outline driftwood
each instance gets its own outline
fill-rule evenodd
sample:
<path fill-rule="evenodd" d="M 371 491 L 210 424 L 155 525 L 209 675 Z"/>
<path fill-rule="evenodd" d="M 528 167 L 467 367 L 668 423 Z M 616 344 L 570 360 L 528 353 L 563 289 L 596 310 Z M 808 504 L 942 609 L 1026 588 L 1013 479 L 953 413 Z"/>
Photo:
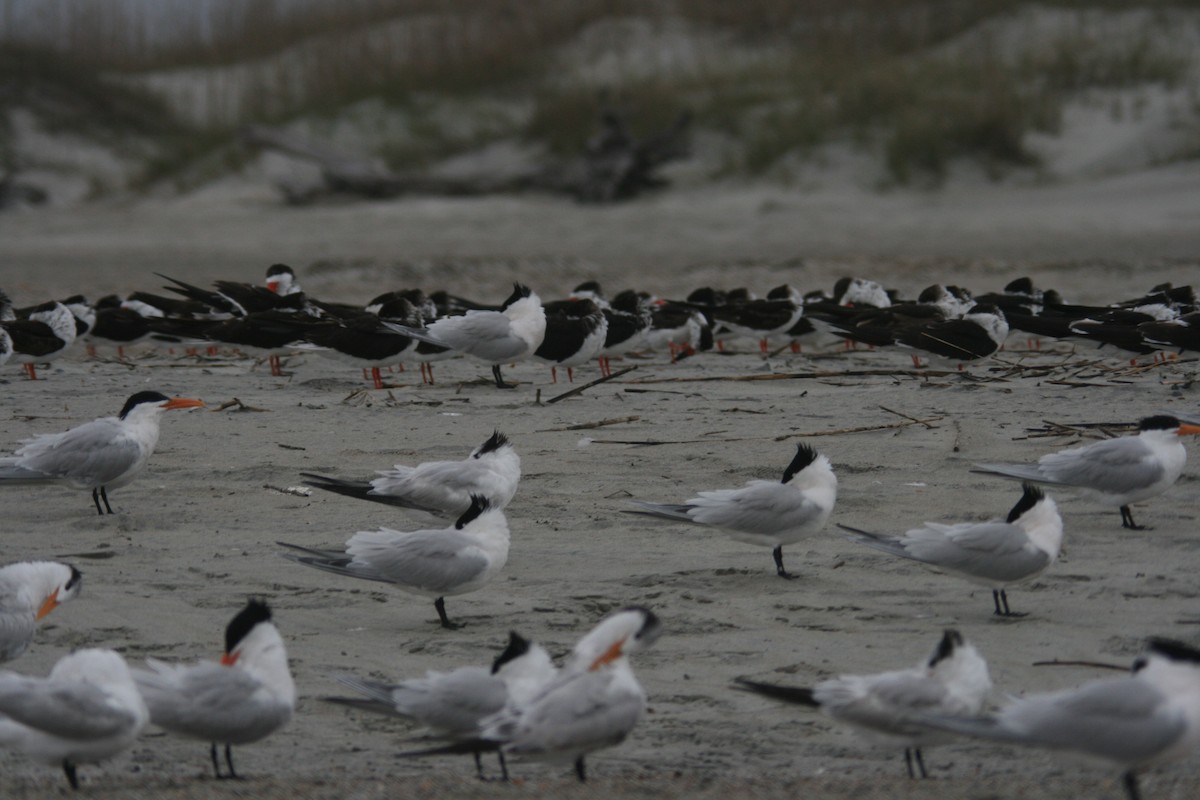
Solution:
<path fill-rule="evenodd" d="M 340 153 L 327 145 L 281 129 L 260 125 L 247 126 L 241 133 L 242 141 L 249 146 L 272 149 L 319 165 L 323 182 L 315 185 L 277 184 L 289 204 L 305 204 L 328 194 L 351 194 L 379 200 L 404 195 L 470 196 L 537 190 L 567 194 L 582 202 L 606 203 L 625 199 L 667 183 L 656 173 L 662 165 L 689 155 L 690 114 L 682 114 L 670 128 L 640 140 L 632 136 L 623 117 L 612 110 L 601 115 L 601 130 L 590 139 L 582 156 L 509 175 L 482 175 L 466 177 L 437 176 L 422 172 L 395 172 L 379 161 Z"/>

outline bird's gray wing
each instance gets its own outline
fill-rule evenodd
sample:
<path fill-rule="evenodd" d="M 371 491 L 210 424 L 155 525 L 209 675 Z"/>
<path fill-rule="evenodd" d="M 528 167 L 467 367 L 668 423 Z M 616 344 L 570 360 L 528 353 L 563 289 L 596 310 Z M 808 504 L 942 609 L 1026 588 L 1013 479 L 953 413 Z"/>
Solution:
<path fill-rule="evenodd" d="M 1039 459 L 1038 467 L 1045 476 L 1058 483 L 1085 487 L 1103 492 L 1123 493 L 1135 488 L 1151 485 L 1162 478 L 1163 468 L 1146 445 L 1136 437 L 1124 437 L 1098 442 L 1088 446 L 1046 455 Z"/>
<path fill-rule="evenodd" d="M 116 418 L 102 418 L 79 426 L 63 433 L 43 435 L 28 441 L 17 453 L 20 458 L 19 466 L 49 475 L 87 482 L 96 485 L 103 485 L 128 471 L 141 455 L 141 449 L 134 440 L 125 435 Z"/>
<path fill-rule="evenodd" d="M 1177 741 L 1186 732 L 1187 722 L 1158 690 L 1134 678 L 1112 681 L 1097 681 L 1074 690 L 1044 695 L 1035 695 L 1019 700 L 1002 710 L 996 717 L 976 719 L 926 718 L 921 721 L 940 729 L 973 736 L 1083 753 L 1125 764 L 1135 765 L 1150 760 Z"/>
<path fill-rule="evenodd" d="M 6 610 L 0 613 L 0 662 L 11 660 L 22 654 L 27 648 L 37 629 L 37 623 L 33 608 Z"/>
<path fill-rule="evenodd" d="M 7 676 L 0 684 L 0 713 L 28 727 L 66 739 L 89 740 L 115 735 L 126 731 L 137 722 L 137 716 L 131 711 L 113 702 L 109 694 L 97 686 L 81 683 L 56 683 L 44 680 L 17 676 Z"/>
<path fill-rule="evenodd" d="M 561 751 L 589 750 L 620 743 L 634 727 L 644 709 L 645 697 L 632 691 L 613 694 L 608 690 L 612 676 L 606 672 L 587 672 L 579 675 L 539 698 L 521 717 L 506 748 L 509 752 L 532 754 Z"/>
<path fill-rule="evenodd" d="M 428 328 L 430 334 L 455 349 L 485 360 L 501 361 L 526 355 L 528 344 L 512 333 L 511 322 L 503 313 L 491 311 L 471 311 L 464 315 L 444 318 L 431 324 Z"/>
<path fill-rule="evenodd" d="M 1047 568 L 1051 557 L 1031 543 L 1027 534 L 1021 527 L 1000 521 L 982 523 L 966 523 L 950 526 L 930 524 L 908 532 L 900 539 L 911 558 L 965 574 L 996 581 L 1017 581 Z"/>
<path fill-rule="evenodd" d="M 407 533 L 381 529 L 356 533 L 347 543 L 347 550 L 353 557 L 353 564 L 379 575 L 381 579 L 432 592 L 449 591 L 475 578 L 488 567 L 490 560 L 481 550 L 474 538 L 456 530 L 422 531 Z"/>
<path fill-rule="evenodd" d="M 771 481 L 753 481 L 738 489 L 705 491 L 688 501 L 690 518 L 695 522 L 728 530 L 767 534 L 812 525 L 821 520 L 830 511 L 806 496 L 803 492 L 790 485 Z"/>
<path fill-rule="evenodd" d="M 202 662 L 186 666 L 157 665 L 154 672 L 133 670 L 134 678 L 149 708 L 152 723 L 166 729 L 183 732 L 206 739 L 222 740 L 232 731 L 246 731 L 262 724 L 264 714 L 291 715 L 283 704 L 267 701 L 268 693 L 259 679 L 243 670 L 211 662 Z"/>

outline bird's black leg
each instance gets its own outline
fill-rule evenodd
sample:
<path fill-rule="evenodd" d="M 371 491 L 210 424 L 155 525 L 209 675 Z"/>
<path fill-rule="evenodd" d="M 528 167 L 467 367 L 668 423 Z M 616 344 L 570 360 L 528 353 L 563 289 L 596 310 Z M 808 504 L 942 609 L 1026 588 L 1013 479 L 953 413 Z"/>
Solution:
<path fill-rule="evenodd" d="M 503 751 L 498 750 L 497 753 L 499 762 L 501 769 L 501 774 L 503 782 L 508 782 L 510 779 L 505 757 L 504 756 Z"/>
<path fill-rule="evenodd" d="M 441 626 L 446 629 L 454 630 L 462 627 L 462 624 L 455 624 L 450 621 L 446 613 L 445 608 L 444 597 L 438 597 L 435 601 L 435 608 L 438 613 Z"/>
<path fill-rule="evenodd" d="M 223 776 L 221 773 L 216 742 L 212 742 L 210 748 L 210 755 L 214 770 L 215 777 L 222 780 Z"/>
<path fill-rule="evenodd" d="M 1004 613 L 1001 607 L 1000 598 L 1000 590 L 993 590 L 993 597 L 995 608 L 994 615 L 1003 617 Z"/>
<path fill-rule="evenodd" d="M 476 750 L 473 755 L 477 771 L 477 777 L 481 780 L 487 780 L 482 770 L 481 755 L 480 751 Z"/>
<path fill-rule="evenodd" d="M 910 748 L 906 748 L 904 752 L 905 758 L 905 762 L 909 778 L 914 780 L 916 776 L 914 770 L 912 760 L 912 752 Z"/>
<path fill-rule="evenodd" d="M 1003 605 L 1003 616 L 1014 618 L 1018 618 L 1026 616 L 1028 614 L 1012 612 L 1009 607 L 1007 599 L 1006 590 L 1002 589 L 998 591 L 1000 600 Z"/>
<path fill-rule="evenodd" d="M 1128 771 L 1123 774 L 1122 779 L 1127 794 L 1128 800 L 1140 800 L 1137 777 L 1133 771 Z"/>
<path fill-rule="evenodd" d="M 69 784 L 73 790 L 78 790 L 79 786 L 75 765 L 68 760 L 64 759 L 62 764 L 64 772 L 68 780 Z"/>
<path fill-rule="evenodd" d="M 225 746 L 225 759 L 229 769 L 228 779 L 240 780 L 240 777 L 236 774 L 232 759 L 231 746 L 228 742 Z"/>
<path fill-rule="evenodd" d="M 104 513 L 100 503 L 99 492 L 99 488 L 94 488 L 92 493 L 93 499 L 99 515 L 103 515 Z"/>
<path fill-rule="evenodd" d="M 499 365 L 493 365 L 492 370 L 495 382 L 497 387 L 503 389 L 515 388 L 515 384 L 510 384 L 505 382 L 502 377 L 500 367 Z"/>
<path fill-rule="evenodd" d="M 787 572 L 783 565 L 782 550 L 782 545 L 777 545 L 772 552 L 777 569 L 777 575 L 785 579 L 793 579 L 799 576 L 794 576 Z"/>
<path fill-rule="evenodd" d="M 101 499 L 103 499 L 105 508 L 108 514 L 112 514 L 114 513 L 110 505 L 106 495 L 106 487 L 100 487 L 99 491 Z"/>
<path fill-rule="evenodd" d="M 1140 526 L 1136 524 L 1133 519 L 1130 507 L 1128 505 L 1120 506 L 1120 510 L 1122 518 L 1122 526 L 1128 529 L 1135 530 L 1146 530 L 1146 526 Z"/>
<path fill-rule="evenodd" d="M 928 774 L 923 761 L 922 751 L 918 748 L 914 748 L 913 753 L 922 778 L 928 778 Z"/>
<path fill-rule="evenodd" d="M 585 768 L 584 757 L 580 756 L 575 762 L 574 766 L 576 775 L 580 782 L 586 782 L 586 772 Z"/>

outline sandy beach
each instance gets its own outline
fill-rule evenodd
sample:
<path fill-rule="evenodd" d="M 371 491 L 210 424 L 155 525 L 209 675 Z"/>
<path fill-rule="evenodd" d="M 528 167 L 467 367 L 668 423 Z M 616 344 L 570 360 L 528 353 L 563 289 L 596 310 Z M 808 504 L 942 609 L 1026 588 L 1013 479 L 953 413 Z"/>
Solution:
<path fill-rule="evenodd" d="M 391 388 L 373 391 L 355 368 L 312 354 L 286 357 L 284 378 L 232 352 L 202 359 L 137 347 L 129 364 L 75 353 L 29 381 L 14 363 L 3 368 L 0 447 L 114 412 L 141 388 L 205 399 L 209 410 L 168 415 L 147 474 L 110 497 L 117 514 L 98 518 L 86 491 L 10 488 L 3 496 L 8 561 L 49 557 L 73 562 L 86 574 L 83 596 L 49 617 L 28 653 L 9 667 L 40 675 L 73 647 L 115 647 L 131 660 L 216 658 L 227 619 L 252 595 L 268 599 L 287 643 L 301 698 L 294 721 L 269 740 L 234 751 L 244 782 L 214 782 L 206 744 L 149 731 L 127 755 L 80 770 L 84 791 L 94 797 L 374 798 L 401 792 L 418 797 L 954 797 L 993 798 L 1123 797 L 1116 774 L 1034 752 L 968 742 L 928 750 L 929 781 L 908 781 L 900 752 L 875 749 L 826 718 L 731 690 L 736 675 L 806 686 L 835 673 L 892 670 L 924 660 L 946 627 L 958 628 L 989 659 L 998 704 L 1007 694 L 1067 687 L 1112 674 L 1089 668 L 1032 666 L 1043 659 L 1131 661 L 1148 634 L 1198 642 L 1196 466 L 1167 494 L 1134 510 L 1151 531 L 1123 531 L 1118 514 L 1069 491 L 1056 493 L 1066 526 L 1065 555 L 1041 577 L 1008 593 L 1019 620 L 994 619 L 990 591 L 847 542 L 832 523 L 896 532 L 926 521 L 980 520 L 1006 514 L 1021 493 L 1017 484 L 968 472 L 978 460 L 1025 461 L 1083 440 L 1046 433 L 1047 423 L 1110 423 L 1114 432 L 1159 409 L 1197 413 L 1195 357 L 1134 368 L 1124 355 L 1053 345 L 1037 353 L 1012 348 L 962 374 L 914 374 L 906 353 L 864 350 L 760 356 L 751 342 L 673 364 L 660 352 L 613 364 L 638 369 L 558 403 L 545 402 L 570 388 L 529 362 L 505 370 L 517 390 L 495 390 L 484 366 L 460 359 L 436 364 L 437 385 L 422 386 L 417 369 L 386 374 Z M 387 289 L 416 286 L 499 300 L 513 279 L 553 300 L 586 278 L 678 296 L 700 285 L 825 288 L 846 273 L 875 278 L 911 297 L 936 280 L 988 292 L 1025 273 L 1074 302 L 1109 302 L 1138 295 L 1163 282 L 1195 283 L 1200 242 L 1200 166 L 1189 165 L 1062 187 L 884 194 L 744 188 L 666 195 L 612 208 L 581 208 L 550 199 L 417 200 L 280 209 L 266 190 L 234 185 L 179 198 L 0 215 L 0 284 L 20 306 L 74 292 L 160 291 L 156 271 L 204 285 L 216 277 L 257 282 L 270 262 L 292 263 L 305 290 L 319 298 L 360 303 Z M 521 762 L 516 786 L 478 783 L 469 758 L 397 759 L 419 729 L 322 703 L 341 671 L 391 680 L 491 660 L 515 629 L 559 655 L 608 611 L 633 603 L 652 607 L 666 627 L 659 644 L 633 661 L 651 709 L 625 744 L 589 757 L 590 783 L 578 787 L 568 768 Z M 279 491 L 300 485 L 300 471 L 366 478 L 392 464 L 462 457 L 496 428 L 510 436 L 523 460 L 523 480 L 509 511 L 512 553 L 498 581 L 446 604 L 462 630 L 441 630 L 431 603 L 390 588 L 320 573 L 283 560 L 275 540 L 336 547 L 358 529 L 416 526 L 400 511 L 316 492 L 306 497 Z M 783 553 L 796 581 L 777 579 L 768 551 L 710 532 L 619 513 L 630 499 L 682 501 L 696 491 L 777 478 L 801 440 L 830 457 L 841 484 L 828 529 Z M 22 799 L 69 794 L 61 772 L 4 753 L 0 795 Z M 1195 759 L 1145 774 L 1142 794 L 1154 800 L 1196 797 L 1200 771 Z M 576 371 L 576 386 L 599 376 L 592 365 Z"/>

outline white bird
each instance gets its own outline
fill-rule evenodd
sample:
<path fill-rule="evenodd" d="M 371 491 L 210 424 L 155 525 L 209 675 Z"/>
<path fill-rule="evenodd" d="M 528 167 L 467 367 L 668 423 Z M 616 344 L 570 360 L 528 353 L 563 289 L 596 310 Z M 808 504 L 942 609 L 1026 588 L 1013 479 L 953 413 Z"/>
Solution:
<path fill-rule="evenodd" d="M 970 581 L 992 589 L 996 616 L 1024 616 L 1010 611 L 1005 589 L 1009 586 L 1030 580 L 1048 568 L 1059 556 L 1063 538 L 1063 524 L 1054 501 L 1033 485 L 1025 483 L 1022 497 L 1013 507 L 1005 520 L 995 519 L 979 523 L 960 523 L 951 525 L 929 522 L 900 536 L 885 536 L 838 524 L 845 530 L 852 532 L 852 540 L 883 552 L 928 564 L 959 575 Z"/>
<path fill-rule="evenodd" d="M 1137 435 L 1110 439 L 1045 455 L 1035 464 L 984 463 L 975 465 L 975 471 L 1026 481 L 1075 487 L 1086 490 L 1102 504 L 1120 509 L 1123 527 L 1139 530 L 1144 528 L 1134 523 L 1129 505 L 1161 495 L 1179 479 L 1186 461 L 1186 450 L 1178 437 L 1200 433 L 1200 425 L 1183 423 L 1173 416 L 1156 415 L 1141 419 Z"/>
<path fill-rule="evenodd" d="M 512 705 L 482 721 L 475 738 L 438 748 L 401 754 L 411 756 L 496 750 L 505 754 L 554 763 L 572 763 L 578 780 L 586 781 L 585 758 L 591 752 L 619 744 L 628 736 L 646 709 L 646 697 L 629 664 L 627 656 L 654 643 L 663 629 L 659 618 L 647 608 L 629 607 L 610 615 L 577 643 L 571 656 L 558 674 L 524 705 Z"/>
<path fill-rule="evenodd" d="M 924 712 L 945 717 L 972 716 L 981 712 L 992 686 L 986 660 L 957 631 L 948 629 L 929 659 L 911 668 L 867 675 L 844 675 L 822 681 L 811 688 L 787 687 L 738 678 L 734 687 L 786 702 L 817 708 L 832 719 L 858 729 L 870 740 L 888 746 L 904 747 L 909 778 L 915 778 L 914 759 L 922 777 L 928 777 L 921 752 L 922 748 L 945 742 L 948 738 L 939 731 L 911 720 L 913 714 Z"/>
<path fill-rule="evenodd" d="M 1074 689 L 1018 697 L 994 715 L 980 718 L 949 718 L 932 712 L 915 716 L 916 723 L 969 736 L 1075 754 L 1120 769 L 1129 800 L 1139 800 L 1137 771 L 1194 755 L 1200 744 L 1200 651 L 1171 639 L 1151 638 L 1145 653 L 1134 662 L 1132 675 L 1114 679 L 1092 681 Z"/>
<path fill-rule="evenodd" d="M 485 497 L 493 509 L 504 509 L 514 496 L 521 474 L 520 458 L 506 436 L 496 431 L 462 461 L 437 461 L 420 463 L 416 467 L 397 464 L 391 469 L 378 471 L 379 477 L 369 482 L 350 481 L 312 473 L 300 473 L 309 479 L 306 485 L 366 500 L 432 512 L 445 516 L 459 517 L 470 507 L 472 494 Z"/>
<path fill-rule="evenodd" d="M 230 747 L 260 741 L 286 724 L 292 717 L 296 701 L 296 689 L 289 667 L 285 644 L 273 622 L 267 603 L 252 599 L 229 623 L 225 632 L 225 652 L 220 663 L 208 661 L 175 666 L 155 659 L 146 659 L 150 670 L 133 670 L 133 676 L 148 706 L 152 723 L 171 732 L 211 742 L 210 755 L 216 778 L 236 778 Z M 217 743 L 223 743 L 228 775 L 222 775 L 218 758 Z"/>
<path fill-rule="evenodd" d="M 68 564 L 48 561 L 15 562 L 0 568 L 0 662 L 13 660 L 23 654 L 31 642 L 40 621 L 58 606 L 75 598 L 81 589 L 82 577 L 80 571 Z"/>
<path fill-rule="evenodd" d="M 462 315 L 444 317 L 420 329 L 385 321 L 383 325 L 407 336 L 468 355 L 490 365 L 498 388 L 513 388 L 512 384 L 504 383 L 499 365 L 527 359 L 542 344 L 546 329 L 546 316 L 538 295 L 523 285 L 514 283 L 514 291 L 504 302 L 500 311 L 484 310 L 471 310 Z"/>
<path fill-rule="evenodd" d="M 129 397 L 118 416 L 100 418 L 60 433 L 42 434 L 24 441 L 13 457 L 0 458 L 0 486 L 52 483 L 65 483 L 76 488 L 91 489 L 98 514 L 113 513 L 106 491 L 127 485 L 143 471 L 158 442 L 160 415 L 165 410 L 200 407 L 203 401 L 178 397 L 172 398 L 155 391 L 141 391 Z"/>
<path fill-rule="evenodd" d="M 388 684 L 347 675 L 336 676 L 338 681 L 360 693 L 366 698 L 325 697 L 326 701 L 372 712 L 402 717 L 425 725 L 438 735 L 454 738 L 463 738 L 474 734 L 483 720 L 509 706 L 522 707 L 555 676 L 557 671 L 545 649 L 511 631 L 507 646 L 490 667 L 466 666 L 447 672 L 428 671 L 424 677 Z M 478 774 L 483 777 L 479 751 L 474 756 Z M 507 767 L 500 752 L 500 762 L 504 779 L 508 778 Z"/>
<path fill-rule="evenodd" d="M 95 763 L 128 749 L 149 720 L 147 707 L 122 657 L 112 650 L 87 649 L 75 651 L 59 660 L 46 678 L 29 677 L 10 672 L 0 673 L 0 747 L 17 750 L 35 760 L 61 766 L 72 788 L 78 789 L 76 766 L 82 763 Z"/>
<path fill-rule="evenodd" d="M 632 501 L 640 510 L 625 512 L 644 514 L 721 529 L 737 541 L 772 547 L 778 576 L 785 578 L 793 578 L 783 567 L 782 546 L 798 542 L 824 526 L 836 502 L 837 480 L 828 458 L 806 444 L 800 444 L 793 459 L 784 472 L 781 482 L 754 479 L 741 488 L 698 492 L 697 496 L 682 504 L 658 504 Z"/>
<path fill-rule="evenodd" d="M 435 598 L 435 605 L 442 628 L 457 628 L 446 615 L 443 598 L 472 592 L 488 584 L 506 564 L 510 542 L 509 530 L 503 510 L 491 508 L 486 498 L 473 495 L 471 507 L 449 528 L 421 530 L 407 532 L 384 528 L 373 531 L 359 531 L 348 540 L 344 551 L 318 550 L 282 542 L 276 544 L 299 551 L 305 555 L 285 553 L 285 557 L 308 566 L 346 576 L 394 584 L 402 590 L 417 595 Z"/>

